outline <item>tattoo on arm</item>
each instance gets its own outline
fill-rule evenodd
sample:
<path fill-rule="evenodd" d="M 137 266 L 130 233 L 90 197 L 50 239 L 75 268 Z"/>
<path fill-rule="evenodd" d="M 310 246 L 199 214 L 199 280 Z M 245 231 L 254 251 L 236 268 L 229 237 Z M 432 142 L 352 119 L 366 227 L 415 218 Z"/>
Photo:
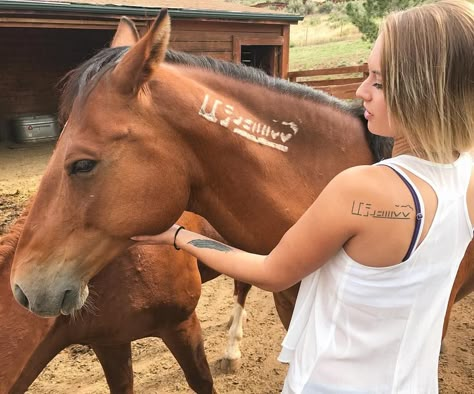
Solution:
<path fill-rule="evenodd" d="M 199 248 L 210 249 L 212 249 L 226 253 L 231 251 L 234 249 L 226 245 L 216 241 L 211 240 L 207 240 L 197 239 L 198 240 L 193 240 L 187 243 Z"/>
<path fill-rule="evenodd" d="M 378 219 L 386 219 L 407 220 L 413 217 L 414 208 L 410 204 L 402 205 L 395 205 L 393 209 L 382 210 L 374 208 L 371 203 L 363 202 L 354 200 L 352 205 L 351 214 L 357 216 L 370 217 Z"/>

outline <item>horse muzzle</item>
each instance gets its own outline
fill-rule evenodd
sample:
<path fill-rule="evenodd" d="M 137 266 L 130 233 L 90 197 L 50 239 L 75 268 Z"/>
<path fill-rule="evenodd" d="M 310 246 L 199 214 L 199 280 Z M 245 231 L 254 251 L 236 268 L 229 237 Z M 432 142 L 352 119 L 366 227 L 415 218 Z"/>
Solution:
<path fill-rule="evenodd" d="M 84 305 L 89 293 L 88 285 L 66 284 L 59 281 L 48 284 L 43 281 L 37 285 L 28 285 L 28 281 L 22 280 L 18 280 L 12 286 L 13 294 L 17 302 L 22 306 L 40 317 L 54 317 L 61 314 L 65 315 L 69 315 L 80 309 Z"/>

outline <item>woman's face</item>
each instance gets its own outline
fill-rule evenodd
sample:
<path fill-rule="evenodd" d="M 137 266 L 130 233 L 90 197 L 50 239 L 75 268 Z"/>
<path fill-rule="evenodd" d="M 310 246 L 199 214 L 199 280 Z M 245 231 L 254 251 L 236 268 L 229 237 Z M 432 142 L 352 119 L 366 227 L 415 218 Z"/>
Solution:
<path fill-rule="evenodd" d="M 395 137 L 391 129 L 384 95 L 382 87 L 383 82 L 380 71 L 381 67 L 382 41 L 381 37 L 379 36 L 369 56 L 368 61 L 369 75 L 357 90 L 356 95 L 363 100 L 363 104 L 365 109 L 365 117 L 368 121 L 368 128 L 373 134 L 390 137 Z"/>

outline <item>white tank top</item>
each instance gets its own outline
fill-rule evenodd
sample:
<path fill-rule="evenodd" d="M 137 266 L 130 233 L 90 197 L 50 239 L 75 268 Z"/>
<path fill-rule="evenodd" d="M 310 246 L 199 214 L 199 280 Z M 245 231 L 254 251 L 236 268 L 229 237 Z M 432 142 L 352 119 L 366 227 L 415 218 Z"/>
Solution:
<path fill-rule="evenodd" d="M 412 156 L 404 155 L 379 162 L 395 168 L 403 174 L 403 167 L 429 184 L 437 194 L 438 204 L 432 224 L 425 238 L 414 250 L 407 260 L 397 265 L 384 268 L 373 268 L 357 263 L 342 249 L 322 267 L 302 280 L 289 330 L 283 342 L 279 360 L 290 364 L 283 390 L 283 394 L 328 394 L 365 393 L 421 394 L 438 392 L 438 362 L 444 318 L 452 286 L 460 263 L 473 234 L 473 228 L 469 218 L 466 201 L 466 193 L 472 169 L 472 157 L 467 153 L 462 155 L 452 164 L 436 164 Z M 423 214 L 422 198 L 416 188 L 405 175 L 419 197 Z"/>

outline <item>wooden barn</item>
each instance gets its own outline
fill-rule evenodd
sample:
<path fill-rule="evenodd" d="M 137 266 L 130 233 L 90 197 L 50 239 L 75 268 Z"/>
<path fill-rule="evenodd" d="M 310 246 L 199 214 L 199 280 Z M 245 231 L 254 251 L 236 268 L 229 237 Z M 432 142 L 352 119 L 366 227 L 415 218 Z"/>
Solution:
<path fill-rule="evenodd" d="M 112 0 L 34 1 L 0 0 L 0 99 L 0 142 L 10 139 L 12 119 L 26 115 L 54 115 L 57 109 L 58 99 L 57 83 L 66 72 L 109 44 L 121 16 L 125 15 L 134 20 L 140 30 L 144 31 L 162 8 L 168 8 L 172 21 L 171 48 L 197 54 L 203 54 L 264 69 L 268 74 L 286 78 L 288 70 L 289 44 L 289 26 L 301 20 L 301 16 L 260 8 L 249 7 L 234 3 L 215 0 L 198 1 L 194 0 Z"/>

